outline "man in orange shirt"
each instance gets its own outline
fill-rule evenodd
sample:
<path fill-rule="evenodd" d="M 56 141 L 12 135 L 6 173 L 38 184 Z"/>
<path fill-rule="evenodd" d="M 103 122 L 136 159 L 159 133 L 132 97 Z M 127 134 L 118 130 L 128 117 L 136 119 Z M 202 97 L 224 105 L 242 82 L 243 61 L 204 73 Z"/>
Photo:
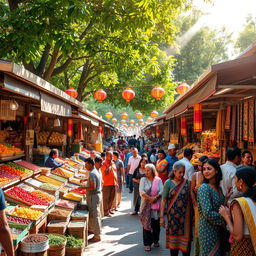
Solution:
<path fill-rule="evenodd" d="M 112 159 L 113 159 L 113 153 L 109 151 L 106 154 L 106 159 L 103 163 L 101 168 L 103 183 L 103 196 L 104 216 L 112 217 L 109 215 L 114 213 L 111 210 L 115 197 L 116 192 L 117 180 L 116 166 Z"/>

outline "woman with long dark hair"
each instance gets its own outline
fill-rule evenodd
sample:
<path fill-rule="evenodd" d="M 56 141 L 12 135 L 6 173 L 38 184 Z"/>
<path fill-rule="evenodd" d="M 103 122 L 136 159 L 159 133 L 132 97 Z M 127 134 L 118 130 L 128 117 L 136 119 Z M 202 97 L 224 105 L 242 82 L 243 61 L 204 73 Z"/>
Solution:
<path fill-rule="evenodd" d="M 235 183 L 238 191 L 243 193 L 243 196 L 235 199 L 231 202 L 229 211 L 224 205 L 220 207 L 219 211 L 225 220 L 227 224 L 232 238 L 231 251 L 230 255 L 235 256 L 255 256 L 256 254 L 256 200 L 255 169 L 251 167 L 246 166 L 238 168 L 235 178 Z"/>
<path fill-rule="evenodd" d="M 220 182 L 222 178 L 222 173 L 219 164 L 216 159 L 210 158 L 204 162 L 202 171 L 204 178 L 203 183 L 200 187 L 197 194 L 198 198 L 199 220 L 198 229 L 199 233 L 199 237 L 200 255 L 204 256 L 208 255 L 209 256 L 217 256 L 221 255 L 220 236 L 221 238 L 221 228 L 225 226 L 225 221 L 219 213 L 219 207 L 224 204 L 225 198 L 221 190 L 220 186 Z"/>
<path fill-rule="evenodd" d="M 137 215 L 139 211 L 140 207 L 140 203 L 141 199 L 139 191 L 139 187 L 140 181 L 142 177 L 145 177 L 145 167 L 147 163 L 148 165 L 148 159 L 144 157 L 145 158 L 141 158 L 139 165 L 135 170 L 132 179 L 133 177 L 134 187 L 134 196 L 133 200 L 134 206 L 134 212 L 130 215 Z"/>

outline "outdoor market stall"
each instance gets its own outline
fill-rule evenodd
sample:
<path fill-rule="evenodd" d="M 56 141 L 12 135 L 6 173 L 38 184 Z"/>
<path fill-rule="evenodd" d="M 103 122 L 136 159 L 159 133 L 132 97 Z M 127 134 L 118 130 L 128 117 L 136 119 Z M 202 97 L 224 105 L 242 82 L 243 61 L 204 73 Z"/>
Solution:
<path fill-rule="evenodd" d="M 191 144 L 187 145 L 187 143 L 195 143 L 192 147 L 196 146 L 202 154 L 210 153 L 209 155 L 220 159 L 222 163 L 225 161 L 225 155 L 227 147 L 234 146 L 238 146 L 242 149 L 247 149 L 251 150 L 255 156 L 255 149 L 254 145 L 255 137 L 255 107 L 256 73 L 255 69 L 256 59 L 255 51 L 250 50 L 250 54 L 245 54 L 234 60 L 214 65 L 206 72 L 191 86 L 187 92 L 183 94 L 172 104 L 165 110 L 166 117 L 171 123 L 174 128 L 170 133 L 180 134 L 177 139 L 181 146 L 191 146 Z"/>

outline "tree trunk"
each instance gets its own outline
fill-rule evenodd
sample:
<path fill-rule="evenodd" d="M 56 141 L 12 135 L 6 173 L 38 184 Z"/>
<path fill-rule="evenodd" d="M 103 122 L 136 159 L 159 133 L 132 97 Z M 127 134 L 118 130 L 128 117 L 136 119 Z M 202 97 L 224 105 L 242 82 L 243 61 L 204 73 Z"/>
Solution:
<path fill-rule="evenodd" d="M 17 9 L 18 8 L 18 4 L 22 2 L 24 2 L 24 0 L 8 0 L 9 9 L 12 11 L 13 10 Z"/>
<path fill-rule="evenodd" d="M 55 48 L 52 55 L 51 61 L 49 65 L 47 70 L 45 72 L 43 76 L 43 78 L 47 81 L 51 78 L 54 68 L 57 62 L 58 58 L 59 49 Z"/>

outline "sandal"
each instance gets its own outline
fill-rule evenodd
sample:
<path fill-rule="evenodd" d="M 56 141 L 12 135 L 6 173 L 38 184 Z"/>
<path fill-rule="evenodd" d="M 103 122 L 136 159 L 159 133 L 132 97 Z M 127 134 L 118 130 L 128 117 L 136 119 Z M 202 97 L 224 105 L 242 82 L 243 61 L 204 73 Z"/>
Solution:
<path fill-rule="evenodd" d="M 144 250 L 148 252 L 151 251 L 151 247 L 150 246 L 146 246 L 145 245 Z"/>
<path fill-rule="evenodd" d="M 156 248 L 160 247 L 159 243 L 154 243 L 154 247 Z"/>
<path fill-rule="evenodd" d="M 130 214 L 132 215 L 137 215 L 139 213 L 135 211 Z"/>

